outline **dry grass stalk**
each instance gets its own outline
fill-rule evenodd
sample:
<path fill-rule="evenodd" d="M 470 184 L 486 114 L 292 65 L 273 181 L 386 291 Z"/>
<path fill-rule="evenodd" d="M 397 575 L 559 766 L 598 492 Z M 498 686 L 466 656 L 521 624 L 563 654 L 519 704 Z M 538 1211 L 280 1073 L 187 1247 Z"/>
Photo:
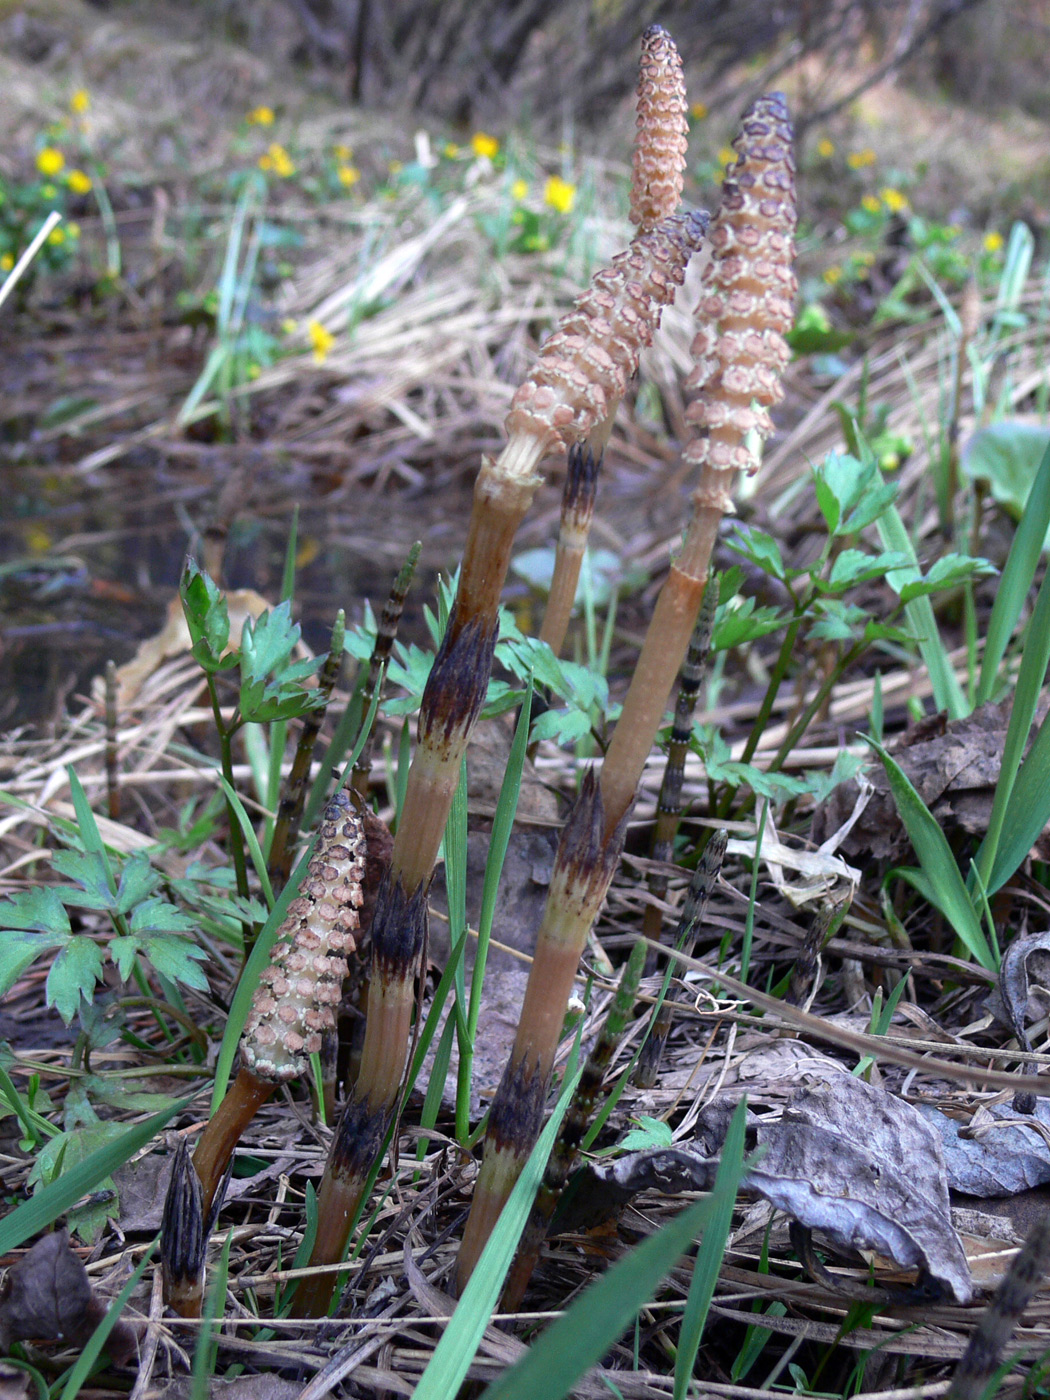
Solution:
<path fill-rule="evenodd" d="M 300 890 L 290 904 L 271 958 L 255 991 L 241 1041 L 241 1069 L 197 1145 L 192 1162 L 200 1185 L 198 1217 L 207 1220 L 218 1188 L 244 1128 L 279 1085 L 306 1073 L 310 1054 L 320 1050 L 323 1032 L 333 1025 L 349 954 L 355 949 L 365 870 L 365 828 L 346 791 L 337 792 L 325 810 L 317 843 Z"/>
<path fill-rule="evenodd" d="M 792 137 L 783 96 L 776 94 L 758 100 L 745 115 L 735 145 L 741 156 L 726 175 L 721 206 L 712 224 L 713 261 L 707 272 L 699 313 L 706 322 L 693 347 L 701 358 L 693 382 L 705 396 L 690 408 L 690 419 L 708 435 L 686 448 L 686 460 L 701 467 L 693 521 L 659 596 L 632 681 L 597 783 L 589 775 L 562 836 L 514 1046 L 492 1107 L 484 1157 L 459 1258 L 458 1282 L 463 1287 L 537 1136 L 563 1014 L 582 948 L 617 864 L 625 822 L 701 606 L 719 520 L 732 507 L 731 488 L 737 469 L 753 464 L 745 436 L 772 430 L 766 407 L 781 396 L 778 373 L 788 359 L 783 334 L 791 324 L 793 236 L 796 221 Z"/>
<path fill-rule="evenodd" d="M 638 240 L 597 277 L 543 349 L 534 370 L 514 396 L 506 424 L 509 440 L 499 459 L 485 459 L 477 479 L 458 593 L 421 702 L 418 739 L 389 871 L 381 889 L 372 926 L 373 966 L 360 1074 L 335 1134 L 319 1198 L 319 1226 L 311 1264 L 332 1263 L 340 1258 L 399 1089 L 407 1051 L 417 966 L 426 931 L 426 896 L 469 736 L 485 697 L 497 635 L 499 602 L 516 531 L 540 482 L 536 470 L 545 455 L 587 435 L 623 393 L 643 347 L 651 342 L 660 308 L 672 299 L 705 226 L 698 215 L 672 219 Z M 300 1288 L 299 1309 L 314 1316 L 327 1309 L 334 1278 L 320 1274 Z"/>

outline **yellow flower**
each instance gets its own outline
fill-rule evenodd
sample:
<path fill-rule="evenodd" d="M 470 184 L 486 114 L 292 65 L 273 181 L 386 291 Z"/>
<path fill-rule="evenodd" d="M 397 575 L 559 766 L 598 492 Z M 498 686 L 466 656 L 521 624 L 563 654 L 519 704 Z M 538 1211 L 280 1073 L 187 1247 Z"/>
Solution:
<path fill-rule="evenodd" d="M 700 101 L 691 105 L 690 110 L 690 115 L 694 120 L 699 121 L 705 119 L 708 114 L 708 109 L 706 105 Z"/>
<path fill-rule="evenodd" d="M 92 182 L 89 176 L 80 169 L 73 169 L 68 173 L 67 180 L 68 187 L 74 194 L 86 194 L 92 189 Z"/>
<path fill-rule="evenodd" d="M 350 188 L 360 180 L 360 172 L 356 167 L 347 164 L 343 164 L 338 167 L 337 174 L 339 180 L 345 187 Z"/>
<path fill-rule="evenodd" d="M 246 377 L 249 382 L 257 379 L 261 373 L 261 366 L 256 362 L 250 362 L 246 368 Z"/>
<path fill-rule="evenodd" d="M 471 148 L 475 156 L 491 158 L 497 154 L 501 146 L 497 139 L 483 132 L 476 132 L 471 139 Z"/>
<path fill-rule="evenodd" d="M 861 203 L 862 207 L 869 213 L 880 213 L 882 206 L 881 201 L 874 195 L 868 194 L 862 197 Z"/>
<path fill-rule="evenodd" d="M 827 267 L 823 274 L 823 279 L 828 286 L 833 286 L 841 280 L 843 273 L 841 268 L 838 264 Z"/>
<path fill-rule="evenodd" d="M 1004 238 L 998 231 L 993 231 L 986 234 L 983 239 L 983 247 L 985 251 L 993 253 L 998 251 L 1004 246 Z"/>
<path fill-rule="evenodd" d="M 460 147 L 455 143 L 449 142 L 444 145 L 443 149 L 443 153 L 447 158 L 452 159 L 458 157 L 460 153 Z"/>
<path fill-rule="evenodd" d="M 717 158 L 720 165 L 727 167 L 737 159 L 736 153 L 731 147 L 725 146 L 719 150 Z"/>
<path fill-rule="evenodd" d="M 66 229 L 68 236 L 71 240 L 77 240 L 80 236 L 80 227 L 78 223 L 70 221 L 66 225 Z"/>
<path fill-rule="evenodd" d="M 287 335 L 294 334 L 298 327 L 298 324 L 294 318 L 286 317 L 281 321 L 280 326 L 281 330 Z"/>
<path fill-rule="evenodd" d="M 247 114 L 247 123 L 267 127 L 272 125 L 275 119 L 275 115 L 272 108 L 264 105 L 260 105 Z"/>
<path fill-rule="evenodd" d="M 835 153 L 835 145 L 829 138 L 822 138 L 817 145 L 817 154 L 823 159 L 828 159 Z"/>
<path fill-rule="evenodd" d="M 25 544 L 31 554 L 38 555 L 47 552 L 53 545 L 54 539 L 50 531 L 37 523 L 26 528 L 25 533 Z"/>
<path fill-rule="evenodd" d="M 847 163 L 850 169 L 859 170 L 874 165 L 876 161 L 876 154 L 870 147 L 851 153 L 847 156 Z"/>
<path fill-rule="evenodd" d="M 521 201 L 528 195 L 528 184 L 524 179 L 518 178 L 510 185 L 510 191 L 512 198 L 516 201 Z"/>
<path fill-rule="evenodd" d="M 8 272 L 13 268 L 15 259 L 11 253 L 8 252 L 0 255 L 0 272 Z"/>
<path fill-rule="evenodd" d="M 570 212 L 574 204 L 576 189 L 574 185 L 556 176 L 551 176 L 547 181 L 544 188 L 544 203 L 553 208 L 562 215 Z"/>
<path fill-rule="evenodd" d="M 50 233 L 47 240 L 49 244 L 58 245 L 63 244 L 66 240 L 67 235 L 65 229 L 60 226 L 56 226 Z"/>
<path fill-rule="evenodd" d="M 882 203 L 892 212 L 896 213 L 908 208 L 908 198 L 900 191 L 892 187 L 885 187 L 879 192 Z"/>
<path fill-rule="evenodd" d="M 333 147 L 333 155 L 337 162 L 342 164 L 349 163 L 352 157 L 352 150 L 350 146 L 340 143 Z"/>
<path fill-rule="evenodd" d="M 319 365 L 324 364 L 331 349 L 335 342 L 335 338 L 324 326 L 320 321 L 313 319 L 308 322 L 307 329 L 315 363 Z"/>
<path fill-rule="evenodd" d="M 294 174 L 296 168 L 286 150 L 277 143 L 272 143 L 265 154 L 258 159 L 258 166 L 265 171 L 272 171 L 280 178 L 287 178 Z"/>
<path fill-rule="evenodd" d="M 388 172 L 390 175 L 395 177 L 400 174 L 403 169 L 403 163 L 399 160 L 391 160 L 388 165 Z"/>
<path fill-rule="evenodd" d="M 61 151 L 51 146 L 45 146 L 38 153 L 36 159 L 36 166 L 38 171 L 45 176 L 50 177 L 56 176 L 63 168 L 65 164 L 65 158 Z"/>
<path fill-rule="evenodd" d="M 75 91 L 72 96 L 70 102 L 70 108 L 74 113 L 79 115 L 84 113 L 90 108 L 90 97 L 88 91 L 82 88 Z"/>

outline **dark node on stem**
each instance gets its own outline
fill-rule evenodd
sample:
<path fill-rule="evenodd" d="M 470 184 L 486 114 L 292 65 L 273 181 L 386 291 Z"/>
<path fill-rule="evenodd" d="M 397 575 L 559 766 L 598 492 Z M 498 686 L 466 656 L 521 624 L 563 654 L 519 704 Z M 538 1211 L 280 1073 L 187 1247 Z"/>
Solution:
<path fill-rule="evenodd" d="M 376 898 L 371 932 L 373 952 L 373 976 L 377 971 L 384 977 L 408 976 L 414 969 L 428 932 L 428 907 L 429 879 L 418 886 L 412 895 L 408 896 L 400 879 L 388 869 L 382 880 Z"/>
<path fill-rule="evenodd" d="M 525 1055 L 519 1059 L 514 1057 L 508 1061 L 491 1107 L 487 1140 L 496 1151 L 509 1150 L 526 1156 L 531 1150 L 541 1129 L 547 1089 L 546 1078 L 540 1073 L 538 1060 Z"/>
<path fill-rule="evenodd" d="M 594 509 L 598 481 L 604 454 L 600 454 L 596 459 L 592 448 L 584 442 L 574 442 L 569 450 L 567 462 L 567 474 L 563 492 L 562 509 L 563 515 L 573 513 L 582 521 L 589 521 Z"/>
<path fill-rule="evenodd" d="M 629 811 L 625 812 L 607 838 L 604 834 L 606 822 L 604 804 L 600 784 L 595 772 L 592 768 L 585 775 L 576 801 L 564 825 L 557 850 L 551 884 L 555 886 L 560 881 L 571 891 L 570 898 L 586 899 L 590 889 L 601 887 L 603 894 L 610 882 L 621 853 Z"/>
<path fill-rule="evenodd" d="M 201 1182 L 192 1163 L 187 1142 L 182 1138 L 175 1154 L 162 1216 L 160 1248 L 165 1298 L 175 1310 L 186 1316 L 199 1316 L 207 1239 L 204 1224 Z"/>
<path fill-rule="evenodd" d="M 373 1109 L 366 1099 L 350 1098 L 347 1103 L 336 1127 L 325 1176 L 344 1180 L 356 1178 L 364 1180 L 381 1151 L 390 1111 L 388 1107 Z"/>
<path fill-rule="evenodd" d="M 474 618 L 460 625 L 458 618 L 458 607 L 454 607 L 443 639 L 439 648 L 422 697 L 418 733 L 420 744 L 439 751 L 457 735 L 469 733 L 485 700 L 498 632 L 497 618 Z"/>

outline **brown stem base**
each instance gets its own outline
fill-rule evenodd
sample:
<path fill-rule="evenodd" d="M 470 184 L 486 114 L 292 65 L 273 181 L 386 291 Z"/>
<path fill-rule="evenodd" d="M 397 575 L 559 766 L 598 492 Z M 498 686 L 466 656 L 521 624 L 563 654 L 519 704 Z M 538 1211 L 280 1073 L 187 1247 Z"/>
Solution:
<path fill-rule="evenodd" d="M 276 1085 L 258 1078 L 243 1067 L 201 1136 L 192 1160 L 202 1186 L 202 1215 L 207 1220 L 214 1197 L 242 1133 L 260 1108 L 274 1093 Z"/>

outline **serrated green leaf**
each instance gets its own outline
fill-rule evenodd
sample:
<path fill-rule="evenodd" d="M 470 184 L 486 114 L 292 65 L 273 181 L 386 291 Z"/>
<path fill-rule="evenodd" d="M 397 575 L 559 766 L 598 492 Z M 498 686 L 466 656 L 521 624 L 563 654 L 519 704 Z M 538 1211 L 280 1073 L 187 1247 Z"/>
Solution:
<path fill-rule="evenodd" d="M 548 740 L 560 745 L 572 744 L 590 733 L 590 722 L 587 716 L 578 710 L 557 709 L 546 711 L 533 722 L 531 737 L 532 742 Z"/>
<path fill-rule="evenodd" d="M 55 1007 L 67 1025 L 71 1023 L 79 1009 L 81 998 L 91 1001 L 96 982 L 102 981 L 102 952 L 91 938 L 85 935 L 78 935 L 71 938 L 57 955 L 47 977 L 45 988 L 46 1005 Z"/>
<path fill-rule="evenodd" d="M 132 915 L 129 926 L 132 932 L 141 934 L 160 933 L 166 934 L 192 932 L 196 926 L 192 917 L 168 901 L 160 897 L 153 897 L 146 900 L 135 909 Z"/>
<path fill-rule="evenodd" d="M 203 991 L 208 991 L 208 981 L 199 964 L 208 954 L 188 939 L 177 934 L 155 934 L 142 939 L 142 952 L 158 972 L 172 980 Z"/>
<path fill-rule="evenodd" d="M 60 941 L 71 935 L 71 927 L 67 911 L 55 889 L 50 886 L 39 886 L 32 889 L 20 892 L 0 902 L 0 924 L 6 929 L 30 930 L 52 934 Z"/>
<path fill-rule="evenodd" d="M 102 854 L 92 851 L 56 851 L 52 858 L 52 866 L 56 872 L 75 882 L 75 887 L 59 887 L 58 892 L 65 902 L 76 907 L 112 911 L 116 909 L 116 893 L 111 882 L 108 862 Z"/>
<path fill-rule="evenodd" d="M 0 996 L 4 996 L 38 957 L 51 948 L 59 946 L 70 938 L 71 934 L 55 934 L 22 929 L 14 930 L 0 929 Z"/>
<path fill-rule="evenodd" d="M 923 595 L 928 595 L 957 586 L 968 579 L 998 572 L 988 560 L 955 553 L 950 553 L 937 560 L 922 579 L 905 584 L 899 591 L 903 604 Z"/>
<path fill-rule="evenodd" d="M 890 570 L 906 566 L 909 561 L 907 556 L 895 551 L 872 555 L 868 552 L 854 549 L 846 549 L 836 556 L 828 580 L 815 580 L 817 588 L 823 592 L 841 592 L 862 582 L 879 577 Z"/>
<path fill-rule="evenodd" d="M 230 638 L 230 621 L 226 598 L 211 578 L 199 568 L 194 561 L 188 560 L 180 581 L 180 597 L 191 640 L 191 649 L 194 657 L 205 670 L 212 672 L 228 668 L 238 663 L 236 653 L 223 657 Z"/>
<path fill-rule="evenodd" d="M 786 583 L 788 575 L 778 543 L 772 536 L 761 530 L 752 527 L 739 531 L 729 539 L 728 546 L 749 559 L 765 573 Z"/>
<path fill-rule="evenodd" d="M 282 670 L 300 637 L 302 628 L 291 620 L 291 604 L 286 601 L 256 619 L 246 618 L 242 632 L 240 663 L 242 685 L 254 685 Z M 315 663 L 310 663 L 310 669 L 314 669 Z"/>
<path fill-rule="evenodd" d="M 758 606 L 753 596 L 741 599 L 735 598 L 718 608 L 712 636 L 712 649 L 718 651 L 729 650 L 765 636 L 786 624 L 787 616 L 776 606 Z"/>
<path fill-rule="evenodd" d="M 116 900 L 116 909 L 118 913 L 125 914 L 133 910 L 150 896 L 160 883 L 160 877 L 145 855 L 135 854 L 126 861 L 121 871 Z"/>

